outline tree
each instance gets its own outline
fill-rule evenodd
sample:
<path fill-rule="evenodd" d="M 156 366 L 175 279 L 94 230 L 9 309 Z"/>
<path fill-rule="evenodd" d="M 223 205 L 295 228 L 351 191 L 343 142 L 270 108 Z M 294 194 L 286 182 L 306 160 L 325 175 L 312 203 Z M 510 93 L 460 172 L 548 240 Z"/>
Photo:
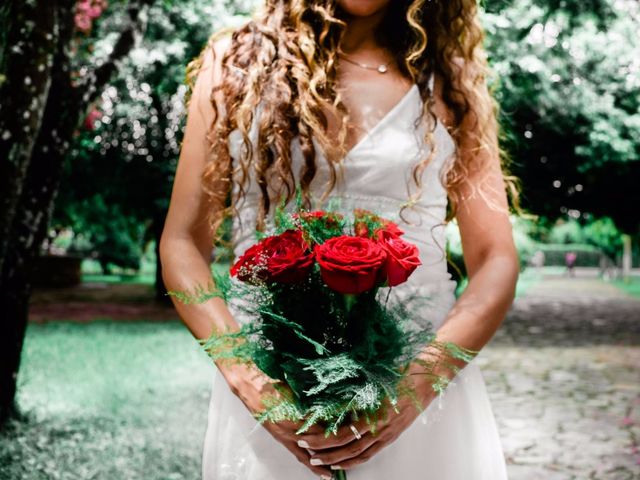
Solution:
<path fill-rule="evenodd" d="M 2 189 L 2 238 L 0 284 L 0 310 L 4 313 L 0 329 L 0 424 L 17 411 L 14 402 L 17 375 L 28 314 L 28 306 L 31 289 L 29 278 L 30 265 L 37 254 L 47 231 L 64 161 L 76 129 L 84 117 L 88 107 L 117 70 L 117 64 L 134 46 L 136 37 L 145 28 L 142 13 L 154 0 L 142 0 L 115 4 L 127 12 L 127 18 L 107 58 L 96 68 L 73 69 L 74 62 L 82 59 L 77 54 L 75 36 L 90 27 L 102 2 L 87 0 L 60 0 L 48 2 L 12 2 L 2 10 L 3 21 L 9 32 L 2 48 L 3 82 L 2 86 L 3 108 L 0 118 L 0 131 L 9 132 L 1 135 L 0 151 L 11 153 L 3 159 L 3 173 L 14 171 L 19 175 L 2 179 L 8 189 Z M 28 131 L 15 135 L 7 126 L 12 122 L 23 123 L 37 113 L 41 120 L 30 125 Z M 41 73 L 35 91 L 40 97 L 34 97 L 25 83 L 24 71 Z M 41 102 L 35 107 L 19 100 L 20 95 Z M 11 99 L 11 110 L 5 107 L 4 98 Z M 31 61 L 31 67 L 17 67 Z M 33 51 L 38 55 L 24 55 Z"/>
<path fill-rule="evenodd" d="M 525 205 L 532 211 L 555 219 L 568 213 L 574 216 L 590 213 L 596 216 L 610 216 L 622 230 L 633 233 L 640 230 L 640 219 L 634 210 L 640 202 L 640 191 L 635 184 L 640 175 L 640 66 L 637 53 L 640 49 L 640 7 L 636 1 L 590 0 L 547 0 L 543 2 L 515 0 L 490 3 L 486 8 L 484 22 L 487 27 L 490 61 L 499 76 L 498 96 L 503 112 L 502 119 L 511 134 L 509 149 L 514 159 L 514 172 L 523 179 Z"/>
<path fill-rule="evenodd" d="M 121 65 L 117 75 L 95 103 L 94 108 L 98 112 L 79 132 L 73 144 L 62 182 L 61 194 L 54 213 L 54 221 L 58 224 L 72 227 L 74 231 L 87 234 L 98 257 L 122 267 L 135 267 L 145 241 L 155 239 L 158 248 L 178 157 L 184 117 L 185 69 L 187 63 L 199 54 L 213 30 L 233 22 L 235 14 L 245 13 L 240 7 L 219 1 L 205 2 L 186 0 L 176 4 L 160 3 L 151 7 L 145 36 Z M 159 255 L 156 255 L 156 298 L 170 303 L 162 279 Z M 107 38 L 117 19 L 108 17 L 102 25 L 104 31 L 98 38 Z M 100 57 L 105 44 L 96 41 L 93 56 Z M 140 235 L 137 225 L 144 225 L 144 235 Z M 117 229 L 111 228 L 114 223 L 128 227 Z M 103 211 L 101 205 L 108 205 L 110 212 Z"/>
<path fill-rule="evenodd" d="M 50 89 L 54 51 L 60 36 L 58 6 L 54 1 L 38 7 L 32 2 L 13 2 L 2 3 L 0 10 L 0 29 L 3 35 L 0 47 L 0 123 L 0 179 L 0 271 L 2 268 L 9 241 L 9 235 L 16 213 L 16 208 L 21 195 L 36 137 L 41 124 L 46 100 Z M 31 58 L 31 62 L 25 62 L 23 58 Z"/>

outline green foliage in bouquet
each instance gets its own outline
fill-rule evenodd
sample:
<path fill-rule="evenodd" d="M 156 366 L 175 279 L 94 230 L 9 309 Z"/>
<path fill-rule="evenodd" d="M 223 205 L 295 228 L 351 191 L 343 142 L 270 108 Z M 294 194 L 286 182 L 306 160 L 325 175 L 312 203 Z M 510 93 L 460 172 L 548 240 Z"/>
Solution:
<path fill-rule="evenodd" d="M 409 328 L 410 319 L 420 312 L 408 310 L 420 304 L 419 298 L 401 302 L 388 301 L 390 291 L 384 278 L 372 287 L 357 294 L 346 294 L 329 287 L 318 263 L 304 257 L 313 254 L 313 247 L 341 235 L 374 238 L 382 227 L 400 236 L 403 232 L 394 224 L 366 211 L 357 211 L 352 221 L 337 212 L 322 211 L 308 212 L 300 208 L 292 214 L 279 207 L 270 236 L 260 235 L 263 241 L 287 235 L 294 239 L 293 231 L 300 233 L 308 249 L 293 252 L 290 262 L 298 262 L 296 279 L 278 272 L 278 281 L 270 281 L 260 269 L 246 270 L 244 257 L 259 258 L 260 254 L 249 249 L 236 263 L 230 273 L 214 273 L 214 287 L 207 289 L 197 288 L 195 293 L 168 292 L 184 303 L 203 302 L 215 297 L 221 298 L 244 318 L 238 331 L 216 331 L 201 343 L 213 360 L 228 359 L 254 364 L 274 382 L 279 395 L 263 399 L 265 409 L 255 416 L 260 422 L 289 420 L 303 423 L 297 433 L 303 433 L 316 423 L 324 426 L 326 436 L 337 431 L 343 423 L 363 417 L 375 428 L 375 422 L 388 416 L 387 404 L 395 409 L 399 395 L 410 395 L 418 409 L 422 408 L 411 389 L 403 381 L 407 367 L 428 344 L 438 345 L 449 357 L 470 361 L 475 353 L 452 344 L 437 344 L 433 330 Z M 433 374 L 433 388 L 441 394 L 446 387 L 450 378 Z M 435 364 L 422 359 L 417 361 L 432 371 Z M 448 367 L 456 373 L 459 369 L 451 362 Z"/>

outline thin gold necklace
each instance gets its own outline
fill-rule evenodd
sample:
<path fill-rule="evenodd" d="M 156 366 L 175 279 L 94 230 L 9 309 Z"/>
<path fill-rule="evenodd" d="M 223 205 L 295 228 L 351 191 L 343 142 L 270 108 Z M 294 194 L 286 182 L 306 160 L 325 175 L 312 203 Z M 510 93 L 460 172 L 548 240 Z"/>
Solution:
<path fill-rule="evenodd" d="M 366 69 L 375 70 L 382 74 L 386 73 L 388 71 L 388 67 L 389 63 L 382 63 L 377 66 L 368 65 L 363 63 L 358 62 L 349 58 L 342 52 L 338 52 L 338 56 L 342 58 L 348 62 Z"/>

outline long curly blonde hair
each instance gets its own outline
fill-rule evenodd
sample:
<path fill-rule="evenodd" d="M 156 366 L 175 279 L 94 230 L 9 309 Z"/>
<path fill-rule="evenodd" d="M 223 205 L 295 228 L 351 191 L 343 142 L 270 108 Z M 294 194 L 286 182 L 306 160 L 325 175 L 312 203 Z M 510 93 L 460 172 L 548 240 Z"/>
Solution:
<path fill-rule="evenodd" d="M 202 176 L 203 188 L 212 205 L 208 220 L 216 239 L 220 240 L 220 228 L 225 218 L 232 215 L 237 202 L 244 194 L 252 171 L 262 194 L 255 228 L 263 229 L 266 216 L 275 202 L 289 202 L 295 196 L 296 186 L 292 165 L 290 143 L 298 135 L 304 161 L 298 176 L 304 202 L 310 203 L 309 187 L 317 171 L 314 137 L 322 149 L 330 174 L 322 199 L 334 188 L 337 179 L 336 160 L 343 158 L 349 115 L 336 89 L 338 48 L 347 23 L 340 18 L 340 8 L 335 0 L 266 0 L 264 7 L 247 23 L 236 29 L 221 29 L 208 39 L 211 45 L 221 36 L 231 34 L 231 41 L 221 60 L 221 81 L 215 85 L 210 97 L 215 114 L 209 133 L 211 157 Z M 412 179 L 417 187 L 404 204 L 402 210 L 415 204 L 422 193 L 422 173 L 436 153 L 433 138 L 437 117 L 433 112 L 434 100 L 427 81 L 433 71 L 442 77 L 442 99 L 453 114 L 454 124 L 448 128 L 456 144 L 455 160 L 440 172 L 448 194 L 447 222 L 454 217 L 460 200 L 459 188 L 475 168 L 483 168 L 480 151 L 486 149 L 501 158 L 502 172 L 511 206 L 519 211 L 519 180 L 508 173 L 509 157 L 499 143 L 498 107 L 487 79 L 493 72 L 488 66 L 483 47 L 484 32 L 479 22 L 476 0 L 394 0 L 379 28 L 379 37 L 393 55 L 401 72 L 417 84 L 423 103 L 423 117 L 428 123 L 425 141 L 430 147 L 429 154 L 413 166 Z M 240 132 L 244 146 L 235 166 L 228 150 L 228 136 L 235 128 Z M 329 108 L 338 120 L 340 131 L 337 142 L 327 134 L 327 119 L 322 108 Z M 192 89 L 206 49 L 187 66 L 186 83 Z M 257 143 L 255 152 L 249 134 L 256 108 L 264 100 L 257 123 Z M 218 122 L 219 108 L 212 93 L 222 89 L 226 117 Z M 240 173 L 237 191 L 233 199 L 232 173 Z M 474 124 L 479 128 L 460 128 L 463 121 Z M 461 145 L 474 146 L 463 153 Z"/>

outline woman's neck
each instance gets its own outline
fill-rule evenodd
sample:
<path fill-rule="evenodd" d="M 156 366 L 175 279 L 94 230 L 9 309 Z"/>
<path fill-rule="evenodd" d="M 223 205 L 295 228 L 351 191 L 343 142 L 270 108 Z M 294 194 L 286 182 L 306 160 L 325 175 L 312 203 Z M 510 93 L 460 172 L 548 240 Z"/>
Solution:
<path fill-rule="evenodd" d="M 345 19 L 347 26 L 340 43 L 340 50 L 346 54 L 377 51 L 381 48 L 379 40 L 376 38 L 375 31 L 383 19 L 387 8 L 378 11 L 371 15 L 363 16 L 348 15 Z"/>

